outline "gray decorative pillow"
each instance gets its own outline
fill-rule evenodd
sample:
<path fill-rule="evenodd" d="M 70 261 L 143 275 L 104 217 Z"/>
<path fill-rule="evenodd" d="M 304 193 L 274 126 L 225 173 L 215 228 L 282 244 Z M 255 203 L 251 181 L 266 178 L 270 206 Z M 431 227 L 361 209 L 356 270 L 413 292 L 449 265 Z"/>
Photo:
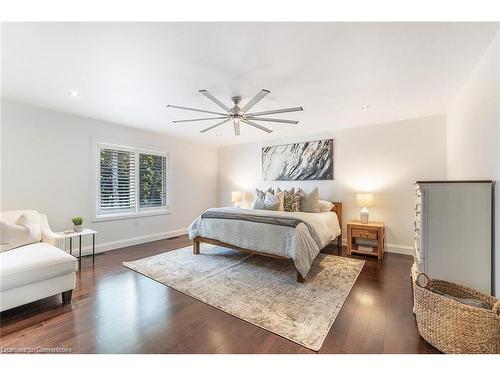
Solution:
<path fill-rule="evenodd" d="M 305 193 L 302 189 L 298 188 L 298 194 L 299 194 L 301 198 L 300 209 L 302 212 L 307 212 L 318 213 L 320 212 L 319 201 L 319 191 L 317 187 L 316 186 L 309 194 Z"/>
<path fill-rule="evenodd" d="M 276 194 L 277 194 L 281 192 L 286 192 L 290 194 L 294 194 L 295 192 L 295 188 L 293 187 L 287 190 L 282 190 L 278 187 L 276 190 Z"/>
<path fill-rule="evenodd" d="M 279 192 L 274 195 L 278 197 L 280 202 L 279 211 L 284 211 L 284 204 L 285 196 L 285 192 Z"/>
<path fill-rule="evenodd" d="M 262 209 L 267 210 L 280 211 L 280 209 L 282 205 L 282 200 L 280 195 L 275 195 L 268 192 L 266 192 L 264 204 L 264 208 Z"/>
<path fill-rule="evenodd" d="M 284 211 L 287 212 L 298 212 L 300 211 L 300 207 L 301 197 L 299 194 L 293 194 L 286 192 L 284 192 Z"/>

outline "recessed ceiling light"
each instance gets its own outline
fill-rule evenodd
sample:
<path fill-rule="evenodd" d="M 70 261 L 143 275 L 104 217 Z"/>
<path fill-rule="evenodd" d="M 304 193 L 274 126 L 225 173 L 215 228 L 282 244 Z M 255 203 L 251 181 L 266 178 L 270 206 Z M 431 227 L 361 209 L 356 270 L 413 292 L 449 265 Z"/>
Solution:
<path fill-rule="evenodd" d="M 369 110 L 371 107 L 368 105 L 364 105 L 359 108 L 362 110 Z"/>
<path fill-rule="evenodd" d="M 80 95 L 77 91 L 71 90 L 69 92 L 68 90 L 68 95 L 72 97 L 79 97 Z"/>

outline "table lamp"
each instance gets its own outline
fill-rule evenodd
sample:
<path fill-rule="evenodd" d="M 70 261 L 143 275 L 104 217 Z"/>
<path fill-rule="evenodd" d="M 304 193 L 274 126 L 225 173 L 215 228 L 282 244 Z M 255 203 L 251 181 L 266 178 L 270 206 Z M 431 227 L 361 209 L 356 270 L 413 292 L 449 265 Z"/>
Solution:
<path fill-rule="evenodd" d="M 231 193 L 231 200 L 234 204 L 234 207 L 240 207 L 240 201 L 241 203 L 244 199 L 244 193 L 242 192 L 234 191 L 232 192 Z"/>
<path fill-rule="evenodd" d="M 360 212 L 360 220 L 362 224 L 367 224 L 369 220 L 369 214 L 368 207 L 374 206 L 373 205 L 374 198 L 373 194 L 369 193 L 366 193 L 362 194 L 357 194 L 356 199 L 357 197 L 357 205 L 362 208 Z"/>

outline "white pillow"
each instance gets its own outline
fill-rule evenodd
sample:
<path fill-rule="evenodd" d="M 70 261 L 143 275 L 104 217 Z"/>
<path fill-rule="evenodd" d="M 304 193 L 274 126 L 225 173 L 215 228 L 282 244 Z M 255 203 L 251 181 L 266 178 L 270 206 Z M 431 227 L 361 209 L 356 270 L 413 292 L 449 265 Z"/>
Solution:
<path fill-rule="evenodd" d="M 332 202 L 323 200 L 319 200 L 319 206 L 320 212 L 327 212 L 331 211 L 334 207 L 334 205 Z"/>
<path fill-rule="evenodd" d="M 23 214 L 19 218 L 14 224 L 3 220 L 0 221 L 0 252 L 7 251 L 22 246 L 37 242 L 40 242 L 35 232 L 32 228 L 32 224 L 29 220 L 27 216 Z"/>

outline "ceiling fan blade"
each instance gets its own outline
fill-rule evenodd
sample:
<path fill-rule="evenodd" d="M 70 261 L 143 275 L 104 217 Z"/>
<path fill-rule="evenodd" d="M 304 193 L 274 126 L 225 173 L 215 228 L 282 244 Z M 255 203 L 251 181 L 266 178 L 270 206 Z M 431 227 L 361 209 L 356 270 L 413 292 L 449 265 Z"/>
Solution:
<path fill-rule="evenodd" d="M 209 120 L 224 119 L 229 118 L 229 116 L 222 116 L 224 117 L 220 117 L 202 118 L 193 119 L 179 120 L 174 120 L 171 122 L 175 123 L 192 122 Z"/>
<path fill-rule="evenodd" d="M 281 119 L 270 118 L 260 117 L 246 116 L 246 118 L 251 120 L 258 121 L 276 122 L 279 123 L 296 124 L 300 121 Z"/>
<path fill-rule="evenodd" d="M 269 133 L 273 132 L 272 130 L 260 125 L 246 119 L 242 119 L 243 122 L 256 128 L 266 132 Z"/>
<path fill-rule="evenodd" d="M 221 115 L 225 115 L 225 113 L 222 113 L 210 111 L 193 108 L 189 107 L 185 107 L 173 105 L 167 105 L 167 108 L 183 109 L 184 110 L 194 111 L 198 112 L 207 113 Z"/>
<path fill-rule="evenodd" d="M 243 107 L 241 111 L 244 113 L 251 108 L 256 104 L 268 94 L 270 93 L 270 91 L 265 89 L 263 89 L 258 93 Z"/>
<path fill-rule="evenodd" d="M 240 134 L 240 122 L 235 120 L 233 120 L 234 130 L 234 132 L 235 136 L 239 136 Z"/>
<path fill-rule="evenodd" d="M 251 113 L 245 114 L 248 116 L 255 116 L 266 115 L 283 113 L 300 111 L 304 111 L 302 107 L 292 107 L 294 108 L 289 108 L 273 110 L 264 111 L 260 112 Z"/>
<path fill-rule="evenodd" d="M 206 132 L 219 126 L 229 121 L 230 119 L 231 118 L 227 118 L 227 119 L 223 121 L 209 127 L 200 131 L 202 133 Z"/>
<path fill-rule="evenodd" d="M 199 90 L 199 92 L 206 96 L 209 99 L 215 103 L 220 107 L 224 109 L 226 112 L 230 112 L 230 109 L 216 98 L 206 90 Z"/>

